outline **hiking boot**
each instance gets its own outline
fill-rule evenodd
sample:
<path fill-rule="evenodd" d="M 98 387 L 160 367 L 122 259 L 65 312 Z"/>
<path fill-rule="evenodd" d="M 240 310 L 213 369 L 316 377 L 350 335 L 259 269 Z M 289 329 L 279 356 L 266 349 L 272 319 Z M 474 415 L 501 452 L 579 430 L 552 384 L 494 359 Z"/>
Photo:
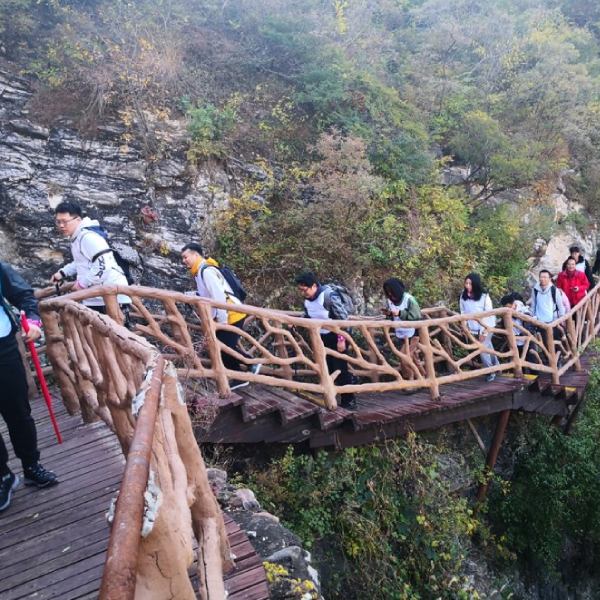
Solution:
<path fill-rule="evenodd" d="M 24 479 L 25 485 L 31 486 L 35 486 L 39 488 L 49 487 L 58 483 L 57 476 L 52 472 L 46 469 L 39 463 L 38 463 L 30 467 L 24 467 Z"/>
<path fill-rule="evenodd" d="M 235 380 L 231 380 L 230 385 L 230 390 L 233 391 L 233 390 L 248 386 L 250 382 L 248 381 Z"/>
<path fill-rule="evenodd" d="M 11 472 L 0 479 L 0 512 L 8 508 L 10 504 L 12 496 L 13 491 L 17 488 L 20 482 L 19 477 Z"/>
<path fill-rule="evenodd" d="M 486 379 L 486 382 L 491 382 L 495 380 L 496 378 L 496 374 L 495 372 L 487 375 L 485 379 Z"/>

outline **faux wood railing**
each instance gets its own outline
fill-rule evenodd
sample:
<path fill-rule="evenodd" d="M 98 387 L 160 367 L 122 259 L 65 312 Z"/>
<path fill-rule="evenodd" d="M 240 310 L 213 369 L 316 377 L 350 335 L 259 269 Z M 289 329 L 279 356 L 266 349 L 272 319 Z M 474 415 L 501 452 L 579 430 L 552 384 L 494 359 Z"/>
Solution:
<path fill-rule="evenodd" d="M 241 333 L 241 346 L 250 358 L 222 344 L 216 337 L 218 330 L 239 331 L 236 327 L 215 322 L 211 316 L 213 308 L 231 310 L 231 305 L 175 292 L 137 286 L 126 288 L 104 287 L 75 292 L 61 298 L 62 302 L 78 302 L 86 298 L 103 295 L 108 311 L 116 319 L 121 318 L 115 294 L 122 293 L 132 296 L 134 331 L 145 338 L 176 366 L 179 377 L 207 391 L 215 390 L 222 395 L 228 394 L 230 379 L 245 380 L 309 393 L 311 399 L 329 409 L 336 409 L 336 394 L 415 389 L 429 389 L 432 398 L 437 399 L 444 384 L 476 378 L 494 372 L 511 372 L 520 377 L 526 368 L 532 373 L 548 373 L 556 384 L 562 373 L 571 368 L 580 369 L 579 356 L 597 334 L 600 327 L 600 284 L 565 316 L 549 325 L 506 308 L 468 315 L 457 314 L 443 307 L 424 309 L 424 320 L 413 322 L 394 322 L 374 317 L 354 317 L 347 321 L 323 321 L 307 319 L 297 314 L 245 305 L 236 309 L 248 313 L 245 329 Z M 351 385 L 336 385 L 337 372 L 330 374 L 327 368 L 327 356 L 345 358 L 358 381 Z M 349 351 L 344 355 L 325 347 L 320 335 L 321 329 L 344 335 Z M 494 346 L 491 350 L 470 333 L 467 323 L 470 319 L 477 321 L 494 337 Z M 233 356 L 248 367 L 261 362 L 261 374 L 254 374 L 249 370 L 233 371 L 224 367 L 221 351 Z M 416 328 L 418 340 L 412 345 L 395 337 L 396 327 Z M 481 366 L 481 355 L 485 353 L 497 356 L 500 364 L 490 367 Z M 488 328 L 483 321 L 491 315 L 497 324 Z M 69 393 L 67 377 L 59 374 Z M 67 323 L 66 336 L 70 340 L 72 330 Z"/>
<path fill-rule="evenodd" d="M 194 559 L 193 542 L 195 537 L 198 549 L 197 564 L 200 598 L 225 599 L 223 575 L 232 566 L 228 542 L 221 513 L 209 484 L 203 459 L 196 441 L 175 368 L 147 341 L 132 333 L 111 319 L 79 304 L 67 296 L 45 300 L 40 307 L 46 335 L 47 354 L 61 389 L 64 402 L 71 413 L 80 411 L 87 422 L 100 417 L 116 434 L 127 459 L 124 477 L 118 497 L 100 597 L 104 600 L 136 598 L 147 600 L 170 598 L 192 599 L 196 597 L 187 571 Z"/>

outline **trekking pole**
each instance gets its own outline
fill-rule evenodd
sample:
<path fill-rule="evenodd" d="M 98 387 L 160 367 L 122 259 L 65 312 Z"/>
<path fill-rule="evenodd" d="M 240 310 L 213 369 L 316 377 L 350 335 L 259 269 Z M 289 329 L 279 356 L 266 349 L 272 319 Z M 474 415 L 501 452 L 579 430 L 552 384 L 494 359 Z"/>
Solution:
<path fill-rule="evenodd" d="M 31 340 L 26 342 L 30 352 L 36 371 L 44 399 L 46 403 L 50 417 L 58 443 L 62 444 L 62 437 L 53 410 L 51 397 L 47 385 L 45 377 L 43 373 L 38 354 L 33 341 Z M 24 311 L 21 311 L 20 316 L 22 326 L 25 333 L 29 332 L 30 328 Z"/>

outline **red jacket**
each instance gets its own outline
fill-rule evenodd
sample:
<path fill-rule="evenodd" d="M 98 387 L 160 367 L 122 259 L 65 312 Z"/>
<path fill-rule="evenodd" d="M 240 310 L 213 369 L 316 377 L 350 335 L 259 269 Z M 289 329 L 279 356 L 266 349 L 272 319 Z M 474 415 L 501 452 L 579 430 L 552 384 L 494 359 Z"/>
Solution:
<path fill-rule="evenodd" d="M 582 298 L 584 298 L 589 287 L 589 282 L 584 272 L 576 270 L 572 272 L 565 271 L 561 272 L 558 276 L 556 284 L 567 296 L 573 308 Z M 577 291 L 573 290 L 578 287 Z"/>

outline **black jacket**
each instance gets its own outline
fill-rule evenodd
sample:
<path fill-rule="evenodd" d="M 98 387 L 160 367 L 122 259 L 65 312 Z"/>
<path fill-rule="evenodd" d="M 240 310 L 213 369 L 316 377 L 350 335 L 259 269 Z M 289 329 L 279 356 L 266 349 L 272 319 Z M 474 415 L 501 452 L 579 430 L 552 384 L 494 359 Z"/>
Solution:
<path fill-rule="evenodd" d="M 19 328 L 13 314 L 8 305 L 8 302 L 18 309 L 25 311 L 27 318 L 39 320 L 38 304 L 31 286 L 8 264 L 0 261 L 0 309 L 6 312 L 13 323 L 13 327 L 10 335 L 13 336 Z"/>

